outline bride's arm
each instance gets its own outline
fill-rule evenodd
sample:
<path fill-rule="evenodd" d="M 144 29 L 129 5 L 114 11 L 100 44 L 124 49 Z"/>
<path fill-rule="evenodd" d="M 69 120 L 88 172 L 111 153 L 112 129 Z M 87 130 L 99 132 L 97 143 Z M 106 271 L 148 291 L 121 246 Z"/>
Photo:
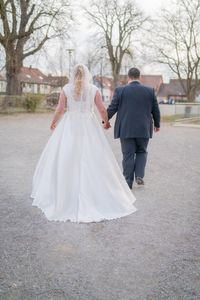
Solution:
<path fill-rule="evenodd" d="M 97 90 L 95 97 L 95 103 L 99 112 L 100 115 L 102 119 L 105 123 L 108 123 L 108 116 L 106 108 L 104 106 L 103 102 L 102 97 L 99 91 Z"/>
<path fill-rule="evenodd" d="M 55 110 L 54 117 L 53 115 L 53 120 L 52 120 L 50 128 L 53 130 L 56 126 L 56 124 L 59 120 L 63 114 L 65 109 L 66 101 L 67 100 L 63 90 L 62 90 L 60 94 L 58 104 Z"/>

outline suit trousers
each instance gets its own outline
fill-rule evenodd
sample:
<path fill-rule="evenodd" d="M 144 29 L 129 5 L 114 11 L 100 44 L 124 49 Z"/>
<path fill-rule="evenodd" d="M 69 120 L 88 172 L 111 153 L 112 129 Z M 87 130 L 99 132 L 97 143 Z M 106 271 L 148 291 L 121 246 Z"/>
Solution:
<path fill-rule="evenodd" d="M 147 148 L 149 140 L 148 138 L 126 138 L 124 139 L 120 138 L 121 146 L 123 157 L 122 165 L 123 167 L 123 174 L 130 188 L 132 188 L 134 177 L 139 177 L 143 178 L 145 173 L 145 169 L 147 158 Z"/>

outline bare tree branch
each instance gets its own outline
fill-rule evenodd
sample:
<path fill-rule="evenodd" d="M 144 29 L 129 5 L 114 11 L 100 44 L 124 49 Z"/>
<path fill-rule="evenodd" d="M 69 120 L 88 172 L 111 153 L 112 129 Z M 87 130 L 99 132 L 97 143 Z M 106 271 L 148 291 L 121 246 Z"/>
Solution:
<path fill-rule="evenodd" d="M 115 85 L 117 85 L 119 75 L 123 59 L 126 54 L 131 54 L 131 46 L 133 34 L 140 29 L 143 24 L 147 19 L 143 16 L 142 12 L 138 8 L 134 1 L 128 0 L 122 2 L 118 0 L 104 0 L 102 1 L 92 0 L 90 4 L 90 9 L 84 9 L 89 18 L 92 23 L 96 25 L 99 31 L 103 35 L 104 39 L 105 46 L 107 50 L 110 62 Z"/>
<path fill-rule="evenodd" d="M 195 99 L 196 93 L 200 85 L 200 8 L 200 0 L 195 0 L 191 1 L 187 0 L 176 0 L 176 6 L 171 9 L 170 11 L 165 9 L 162 13 L 161 18 L 157 20 L 156 24 L 157 24 L 156 28 L 159 27 L 159 31 L 155 31 L 153 27 L 151 31 L 154 35 L 153 43 L 149 40 L 150 47 L 154 50 L 155 61 L 168 65 L 171 70 L 176 74 L 187 96 L 188 100 L 192 101 Z"/>
<path fill-rule="evenodd" d="M 62 0 L 37 0 L 37 2 L 33 0 L 0 0 L 0 18 L 2 26 L 2 30 L 0 33 L 0 43 L 4 48 L 6 56 L 6 60 L 7 92 L 9 94 L 16 93 L 20 93 L 20 87 L 17 78 L 17 76 L 23 64 L 23 60 L 27 57 L 34 54 L 40 50 L 48 40 L 56 37 L 63 33 L 70 18 L 70 14 L 65 10 L 69 10 L 69 5 L 68 1 L 63 2 Z M 64 27 L 60 27 L 62 23 Z M 62 18 L 63 15 L 66 18 Z"/>

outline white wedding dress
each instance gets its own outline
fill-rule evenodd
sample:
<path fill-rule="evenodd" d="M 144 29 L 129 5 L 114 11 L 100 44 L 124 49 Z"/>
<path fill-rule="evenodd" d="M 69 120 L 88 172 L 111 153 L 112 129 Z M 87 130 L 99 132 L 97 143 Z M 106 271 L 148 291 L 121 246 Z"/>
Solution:
<path fill-rule="evenodd" d="M 133 204 L 136 199 L 129 188 L 124 178 L 99 122 L 94 112 L 94 100 L 97 88 L 90 83 L 88 87 L 83 93 L 81 101 L 74 100 L 72 90 L 72 84 L 68 84 L 64 86 L 64 92 L 67 97 L 67 110 L 62 117 L 49 139 L 42 153 L 38 162 L 33 176 L 31 197 L 34 198 L 32 205 L 40 208 L 46 216 L 48 220 L 80 222 L 95 222 L 113 219 L 128 215 L 138 210 Z"/>

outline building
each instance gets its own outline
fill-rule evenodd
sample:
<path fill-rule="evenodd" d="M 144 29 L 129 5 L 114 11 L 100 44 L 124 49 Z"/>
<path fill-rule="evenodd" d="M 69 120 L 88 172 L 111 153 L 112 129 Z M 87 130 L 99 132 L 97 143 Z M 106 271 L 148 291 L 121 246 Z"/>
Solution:
<path fill-rule="evenodd" d="M 169 83 L 163 83 L 161 86 L 157 96 L 158 96 L 158 100 L 159 102 L 168 100 L 173 98 L 175 100 L 182 100 L 180 101 L 186 100 L 186 95 L 184 89 L 179 80 L 175 79 L 172 80 L 171 79 Z"/>
<path fill-rule="evenodd" d="M 140 82 L 144 85 L 154 88 L 156 94 L 157 94 L 160 88 L 163 83 L 163 76 L 161 75 L 141 75 L 140 78 Z M 118 85 L 124 85 L 128 83 L 128 76 L 126 75 L 120 75 Z"/>
<path fill-rule="evenodd" d="M 147 86 L 149 86 L 153 88 L 154 88 L 156 95 L 157 95 L 159 91 L 161 86 L 163 83 L 163 76 L 161 75 L 141 75 L 141 83 Z"/>
<path fill-rule="evenodd" d="M 157 96 L 159 102 L 166 102 L 166 101 L 171 99 L 175 101 L 185 101 L 187 100 L 187 96 L 185 91 L 187 90 L 187 82 L 188 81 L 184 80 L 182 82 L 178 79 L 171 79 L 169 83 L 168 84 L 164 83 L 162 84 L 160 88 Z M 198 102 L 198 100 L 200 96 L 200 87 L 198 93 L 197 91 L 196 99 Z"/>
<path fill-rule="evenodd" d="M 65 76 L 52 76 L 50 73 L 46 79 L 49 84 L 50 84 L 51 88 L 51 92 L 60 92 L 61 88 L 67 83 L 68 83 L 68 78 Z"/>
<path fill-rule="evenodd" d="M 20 72 L 18 76 L 18 78 L 20 82 L 21 92 L 24 93 L 45 94 L 49 94 L 53 92 L 60 92 L 62 86 L 68 82 L 68 78 L 65 76 L 53 76 L 49 74 L 48 76 L 46 75 L 41 71 L 37 68 L 32 68 L 31 66 L 29 67 L 22 67 Z M 5 93 L 6 91 L 6 80 L 1 74 L 0 76 L 0 93 Z"/>
<path fill-rule="evenodd" d="M 51 87 L 49 83 L 46 79 L 46 75 L 43 74 L 39 69 L 35 68 L 32 68 L 31 66 L 29 67 L 23 67 L 21 68 L 21 72 L 19 73 L 18 78 L 20 82 L 21 88 L 21 92 L 24 93 L 31 93 L 38 94 L 36 93 L 45 94 L 49 94 L 51 90 Z"/>
<path fill-rule="evenodd" d="M 95 76 L 93 79 L 94 84 L 100 89 L 103 96 L 104 101 L 110 101 L 112 98 L 114 90 L 114 86 L 112 77 L 100 76 Z M 140 80 L 142 84 L 149 86 L 155 89 L 156 94 L 157 94 L 160 88 L 163 83 L 163 79 L 162 75 L 141 75 Z M 128 83 L 128 79 L 127 75 L 120 75 L 119 78 L 118 82 L 118 86 L 125 85 Z"/>
<path fill-rule="evenodd" d="M 62 86 L 68 82 L 68 81 L 67 77 L 61 76 L 62 77 L 49 75 L 47 76 L 43 73 L 37 68 L 32 68 L 31 66 L 29 67 L 23 67 L 21 68 L 21 72 L 19 74 L 19 78 L 21 86 L 21 89 L 22 93 L 31 93 L 50 94 L 55 88 L 59 88 L 59 90 L 60 90 Z"/>

